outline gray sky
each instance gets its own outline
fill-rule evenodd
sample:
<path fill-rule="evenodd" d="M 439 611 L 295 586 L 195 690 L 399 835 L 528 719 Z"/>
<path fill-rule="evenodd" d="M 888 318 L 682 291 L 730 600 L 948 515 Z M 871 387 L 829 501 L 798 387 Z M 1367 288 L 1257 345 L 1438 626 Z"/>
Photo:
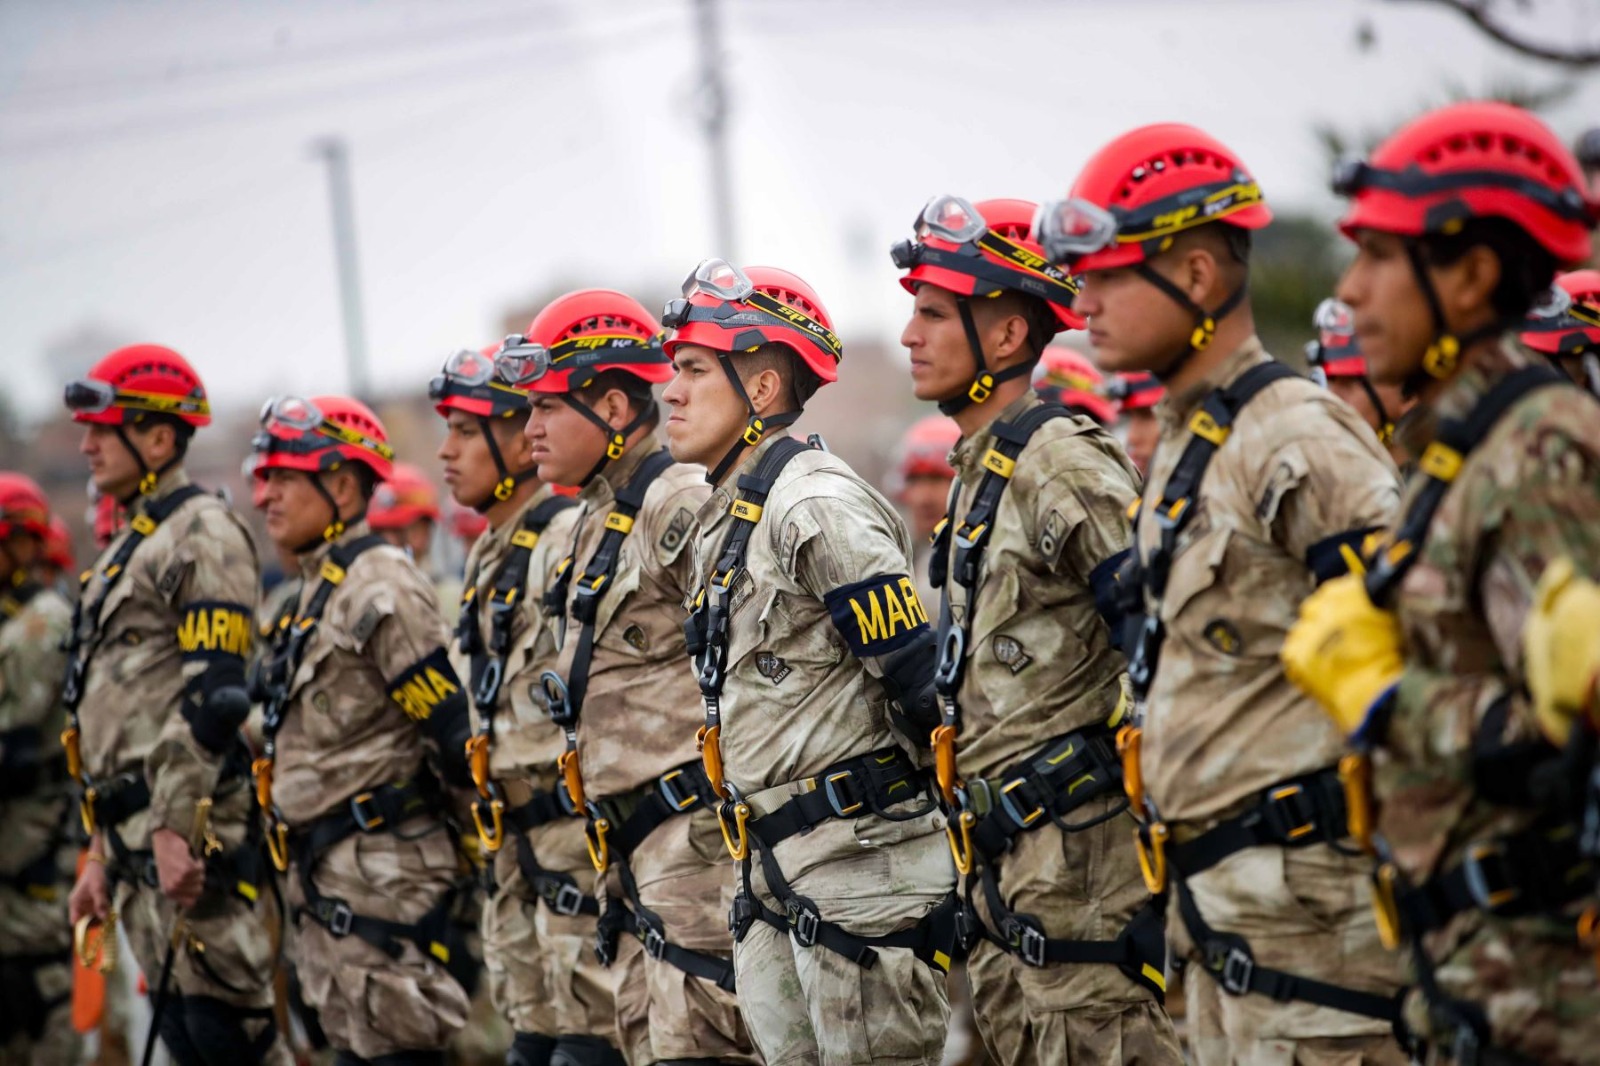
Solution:
<path fill-rule="evenodd" d="M 256 406 L 270 391 L 339 391 L 346 383 L 324 171 L 308 147 L 317 135 L 341 134 L 351 147 L 369 348 L 379 389 L 421 388 L 449 349 L 492 341 L 504 307 L 563 281 L 632 288 L 654 303 L 712 248 L 705 151 L 693 117 L 695 54 L 690 6 L 681 0 L 137 0 L 0 0 L 0 351 L 26 415 L 52 418 L 61 373 L 44 356 L 53 343 L 93 323 L 115 340 L 170 343 L 196 362 L 218 406 Z M 1366 0 L 723 0 L 740 257 L 792 268 L 817 286 L 845 337 L 894 337 L 909 305 L 885 251 L 931 193 L 1042 198 L 1062 193 L 1087 155 L 1129 126 L 1171 119 L 1201 124 L 1244 156 L 1274 203 L 1333 212 L 1311 127 L 1319 118 L 1375 127 L 1438 96 L 1447 82 L 1477 87 L 1508 76 L 1545 86 L 1560 75 L 1514 57 L 1438 6 Z M 1545 0 L 1539 32 L 1554 38 L 1600 22 L 1595 0 Z M 1600 118 L 1600 79 L 1591 75 L 1550 119 L 1565 138 Z M 1356 46 L 1363 21 L 1376 32 L 1371 49 Z"/>

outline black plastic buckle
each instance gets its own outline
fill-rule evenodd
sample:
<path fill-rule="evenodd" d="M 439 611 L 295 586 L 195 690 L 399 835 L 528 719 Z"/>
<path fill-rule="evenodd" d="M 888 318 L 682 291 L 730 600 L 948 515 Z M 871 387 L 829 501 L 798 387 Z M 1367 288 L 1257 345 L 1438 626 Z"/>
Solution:
<path fill-rule="evenodd" d="M 574 917 L 580 913 L 584 897 L 580 889 L 570 883 L 562 882 L 553 895 L 545 895 L 546 902 L 556 914 L 567 917 Z"/>
<path fill-rule="evenodd" d="M 570 616 L 581 625 L 588 625 L 595 622 L 598 614 L 599 595 L 608 583 L 603 576 L 597 583 L 585 574 L 580 577 L 576 585 L 576 594 L 571 605 Z"/>
<path fill-rule="evenodd" d="M 349 810 L 358 830 L 364 833 L 373 831 L 383 825 L 385 820 L 382 811 L 377 809 L 374 793 L 370 792 L 363 792 L 352 798 L 349 802 Z M 364 804 L 372 804 L 374 809 L 372 815 L 368 816 L 363 809 Z"/>
<path fill-rule="evenodd" d="M 1462 871 L 1469 894 L 1479 909 L 1489 914 L 1500 914 L 1522 897 L 1522 891 L 1514 882 L 1514 873 L 1502 844 L 1496 841 L 1474 843 L 1469 849 L 1462 863 Z"/>
<path fill-rule="evenodd" d="M 729 911 L 728 924 L 729 931 L 735 942 L 741 942 L 756 918 L 755 904 L 741 890 L 734 897 Z"/>
<path fill-rule="evenodd" d="M 619 933 L 618 929 L 603 922 L 597 925 L 593 946 L 596 957 L 603 967 L 609 968 L 615 960 L 615 954 Z"/>
<path fill-rule="evenodd" d="M 1229 945 L 1222 951 L 1220 959 L 1213 958 L 1217 964 L 1209 967 L 1216 976 L 1223 990 L 1231 995 L 1240 996 L 1248 994 L 1254 970 L 1254 960 L 1247 950 L 1237 945 Z"/>
<path fill-rule="evenodd" d="M 657 786 L 663 798 L 673 811 L 683 812 L 701 800 L 697 790 L 680 791 L 675 781 L 688 776 L 684 770 L 676 769 L 661 776 L 657 781 Z M 684 784 L 693 785 L 692 780 L 687 780 Z"/>
<path fill-rule="evenodd" d="M 1008 943 L 1014 952 L 1027 966 L 1041 968 L 1047 964 L 1047 940 L 1042 931 L 1018 917 L 1014 916 L 1008 920 L 1005 934 Z"/>
<path fill-rule="evenodd" d="M 814 906 L 794 896 L 785 902 L 785 915 L 793 936 L 799 946 L 809 948 L 815 945 L 821 924 L 820 914 Z"/>
<path fill-rule="evenodd" d="M 1038 790 L 1031 779 L 1025 776 L 1020 776 L 1004 783 L 999 792 L 999 806 L 1020 830 L 1031 826 L 1039 817 L 1047 812 L 1046 805 L 1038 800 Z M 1020 792 L 1031 809 L 1025 813 L 1013 797 Z"/>
<path fill-rule="evenodd" d="M 355 916 L 348 904 L 342 900 L 326 901 L 323 925 L 334 938 L 342 938 L 349 935 L 352 930 Z"/>
<path fill-rule="evenodd" d="M 565 728 L 573 724 L 573 720 L 568 698 L 568 688 L 564 679 L 554 671 L 547 670 L 540 675 L 540 685 L 544 692 L 549 716 L 556 725 Z"/>
<path fill-rule="evenodd" d="M 824 789 L 825 797 L 834 815 L 840 818 L 848 818 L 865 806 L 865 799 L 859 795 L 859 790 L 854 785 L 855 772 L 847 770 L 827 775 L 824 781 Z M 855 793 L 847 803 L 841 796 L 841 791 Z M 849 785 L 841 790 L 840 785 Z"/>
<path fill-rule="evenodd" d="M 1266 824 L 1284 843 L 1295 844 L 1302 842 L 1311 843 L 1320 825 L 1316 803 L 1310 787 L 1303 782 L 1272 788 L 1262 812 Z"/>
<path fill-rule="evenodd" d="M 944 693 L 948 690 L 954 695 L 955 683 L 961 669 L 965 655 L 967 636 L 964 627 L 957 625 L 951 625 L 941 639 L 935 674 L 935 683 L 939 692 Z"/>
<path fill-rule="evenodd" d="M 668 943 L 664 936 L 664 932 L 653 923 L 647 922 L 641 919 L 640 924 L 641 931 L 640 938 L 647 953 L 650 957 L 658 961 L 663 960 Z"/>

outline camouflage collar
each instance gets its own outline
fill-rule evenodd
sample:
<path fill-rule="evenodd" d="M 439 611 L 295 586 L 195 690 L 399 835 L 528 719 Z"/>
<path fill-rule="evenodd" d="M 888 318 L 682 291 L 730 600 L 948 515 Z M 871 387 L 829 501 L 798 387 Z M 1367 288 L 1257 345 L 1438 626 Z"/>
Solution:
<path fill-rule="evenodd" d="M 1498 342 L 1471 348 L 1463 357 L 1460 369 L 1429 401 L 1420 400 L 1396 426 L 1396 439 L 1409 455 L 1419 456 L 1433 440 L 1440 420 L 1465 418 L 1498 383 L 1514 371 L 1538 361 L 1515 348 Z"/>
<path fill-rule="evenodd" d="M 1271 358 L 1257 336 L 1252 335 L 1199 382 L 1177 395 L 1169 389 L 1166 394 L 1155 406 L 1155 410 L 1163 425 L 1165 431 L 1186 425 L 1191 414 L 1211 391 L 1226 387 L 1252 367 L 1265 362 Z"/>
<path fill-rule="evenodd" d="M 141 514 L 146 513 L 155 502 L 190 484 L 191 480 L 183 466 L 178 464 L 159 476 L 155 489 L 151 494 L 138 496 L 134 505 Z"/>
<path fill-rule="evenodd" d="M 628 482 L 645 458 L 659 450 L 661 445 L 653 429 L 617 459 L 608 463 L 580 490 L 578 498 L 587 504 L 607 504 L 615 498 L 617 490 Z"/>
<path fill-rule="evenodd" d="M 371 530 L 365 517 L 349 524 L 342 535 L 333 541 L 323 543 L 312 551 L 297 557 L 302 576 L 308 580 L 316 578 L 324 560 L 336 545 L 349 542 L 370 534 Z"/>
<path fill-rule="evenodd" d="M 952 466 L 963 481 L 969 484 L 975 484 L 982 471 L 981 461 L 988 451 L 994 447 L 996 440 L 993 427 L 1000 422 L 1014 422 L 1028 411 L 1044 403 L 1034 389 L 1030 388 L 999 412 L 995 418 L 970 436 L 961 438 L 954 447 L 949 456 Z"/>
<path fill-rule="evenodd" d="M 777 440 L 790 436 L 786 427 L 779 427 L 771 430 L 763 436 L 761 442 L 746 455 L 724 480 L 722 485 L 715 487 L 696 515 L 700 531 L 704 533 L 716 527 L 728 513 L 738 489 L 738 476 L 741 471 L 754 470 L 756 466 Z"/>

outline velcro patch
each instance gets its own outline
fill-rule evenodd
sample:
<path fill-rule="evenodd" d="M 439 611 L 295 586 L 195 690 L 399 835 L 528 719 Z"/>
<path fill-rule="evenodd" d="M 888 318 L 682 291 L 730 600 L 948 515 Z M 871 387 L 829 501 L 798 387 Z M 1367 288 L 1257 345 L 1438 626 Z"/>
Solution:
<path fill-rule="evenodd" d="M 185 606 L 183 616 L 176 632 L 182 656 L 186 660 L 206 659 L 221 656 L 244 658 L 250 654 L 255 628 L 250 612 L 241 604 L 222 601 L 195 601 Z"/>
<path fill-rule="evenodd" d="M 414 721 L 426 721 L 437 706 L 461 691 L 460 679 L 451 665 L 444 649 L 440 647 L 410 667 L 388 684 L 388 696 Z"/>
<path fill-rule="evenodd" d="M 895 651 L 907 644 L 930 624 L 911 577 L 902 574 L 878 576 L 833 590 L 823 598 L 833 623 L 856 657 L 876 657 Z"/>

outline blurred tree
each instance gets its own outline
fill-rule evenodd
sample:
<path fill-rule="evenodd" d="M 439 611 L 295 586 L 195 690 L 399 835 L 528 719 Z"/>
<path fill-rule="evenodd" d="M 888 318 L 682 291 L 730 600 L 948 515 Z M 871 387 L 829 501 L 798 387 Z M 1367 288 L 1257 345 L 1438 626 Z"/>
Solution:
<path fill-rule="evenodd" d="M 1326 219 L 1315 215 L 1278 212 L 1271 226 L 1256 233 L 1252 259 L 1251 292 L 1257 330 L 1268 350 L 1290 365 L 1303 369 L 1303 345 L 1311 336 L 1311 320 L 1318 302 L 1332 294 L 1347 256 L 1337 235 Z"/>
<path fill-rule="evenodd" d="M 1573 68 L 1600 67 L 1600 13 L 1592 0 L 1565 0 L 1570 19 L 1562 19 L 1561 0 L 1426 0 L 1458 12 L 1489 38 L 1521 55 Z"/>

